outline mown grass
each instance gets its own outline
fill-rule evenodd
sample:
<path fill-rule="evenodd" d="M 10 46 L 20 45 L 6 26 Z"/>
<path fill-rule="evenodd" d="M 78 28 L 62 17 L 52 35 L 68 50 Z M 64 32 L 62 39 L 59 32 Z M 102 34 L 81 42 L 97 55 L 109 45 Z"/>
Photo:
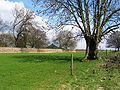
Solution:
<path fill-rule="evenodd" d="M 11 54 L 0 54 L 0 90 L 96 90 L 99 88 L 101 88 L 101 90 L 120 90 L 120 73 L 118 69 L 111 68 L 109 69 L 102 68 L 100 65 L 102 62 L 102 60 L 98 60 L 87 62 L 81 62 L 81 60 L 84 54 L 81 52 L 79 53 L 73 53 L 74 55 L 74 76 L 71 76 L 70 73 L 70 65 L 71 53 L 44 53 L 38 54 L 40 53 L 32 54 L 25 53 Z"/>

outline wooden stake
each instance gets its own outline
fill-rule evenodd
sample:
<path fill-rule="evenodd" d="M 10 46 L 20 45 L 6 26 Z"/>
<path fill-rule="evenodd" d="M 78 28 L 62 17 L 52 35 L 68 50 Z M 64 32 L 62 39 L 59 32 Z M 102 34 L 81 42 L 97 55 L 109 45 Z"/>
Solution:
<path fill-rule="evenodd" d="M 108 55 L 107 48 L 106 50 L 106 57 Z"/>
<path fill-rule="evenodd" d="M 73 76 L 74 75 L 73 72 L 74 67 L 73 64 L 73 54 L 71 54 L 71 75 Z"/>

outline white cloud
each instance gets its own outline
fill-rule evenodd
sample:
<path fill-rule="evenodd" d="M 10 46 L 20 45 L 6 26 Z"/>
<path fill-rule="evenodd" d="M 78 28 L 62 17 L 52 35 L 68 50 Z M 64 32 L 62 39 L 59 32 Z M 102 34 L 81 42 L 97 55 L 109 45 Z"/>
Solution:
<path fill-rule="evenodd" d="M 43 19 L 42 17 L 36 15 L 34 21 L 38 22 L 40 27 L 43 26 L 44 26 L 44 28 L 48 29 L 47 19 Z"/>
<path fill-rule="evenodd" d="M 11 0 L 11 2 L 7 0 L 0 0 L 0 16 L 3 20 L 8 21 L 12 21 L 14 18 L 12 14 L 13 9 L 15 6 L 16 5 L 21 6 L 19 7 L 24 7 L 24 4 L 21 2 L 12 2 Z"/>
<path fill-rule="evenodd" d="M 1 18 L 5 21 L 12 22 L 14 19 L 13 14 L 13 10 L 15 6 L 22 8 L 26 8 L 25 7 L 23 2 L 14 2 L 6 0 L 0 0 L 0 18 Z M 47 27 L 47 24 L 44 22 L 47 22 L 47 19 L 43 20 L 43 18 L 39 16 L 36 15 L 34 20 L 38 22 L 40 25 L 41 27 L 41 25 Z"/>
<path fill-rule="evenodd" d="M 80 41 L 78 43 L 76 48 L 79 49 L 86 49 L 86 46 L 85 39 L 84 38 L 80 39 Z"/>

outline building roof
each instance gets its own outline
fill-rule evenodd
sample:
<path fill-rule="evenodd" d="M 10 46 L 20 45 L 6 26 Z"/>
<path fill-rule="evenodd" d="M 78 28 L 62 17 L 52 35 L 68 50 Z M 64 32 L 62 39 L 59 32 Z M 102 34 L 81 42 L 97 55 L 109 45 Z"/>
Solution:
<path fill-rule="evenodd" d="M 54 49 L 61 49 L 55 45 L 52 43 L 52 44 L 47 47 L 47 48 Z"/>

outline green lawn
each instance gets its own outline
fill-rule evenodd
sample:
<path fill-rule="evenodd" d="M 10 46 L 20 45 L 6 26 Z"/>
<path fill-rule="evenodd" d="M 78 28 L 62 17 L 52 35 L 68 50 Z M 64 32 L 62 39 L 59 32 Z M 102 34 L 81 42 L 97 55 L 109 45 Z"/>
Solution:
<path fill-rule="evenodd" d="M 18 54 L 0 54 L 0 90 L 98 90 L 96 89 L 100 88 L 100 90 L 120 90 L 120 74 L 118 70 L 116 69 L 105 69 L 100 67 L 100 65 L 102 62 L 103 61 L 99 60 L 88 62 L 81 62 L 81 58 L 83 57 L 83 53 L 74 53 L 74 74 L 76 75 L 72 76 L 70 74 L 70 65 L 71 53 L 56 53 L 36 54 L 20 53 Z"/>

